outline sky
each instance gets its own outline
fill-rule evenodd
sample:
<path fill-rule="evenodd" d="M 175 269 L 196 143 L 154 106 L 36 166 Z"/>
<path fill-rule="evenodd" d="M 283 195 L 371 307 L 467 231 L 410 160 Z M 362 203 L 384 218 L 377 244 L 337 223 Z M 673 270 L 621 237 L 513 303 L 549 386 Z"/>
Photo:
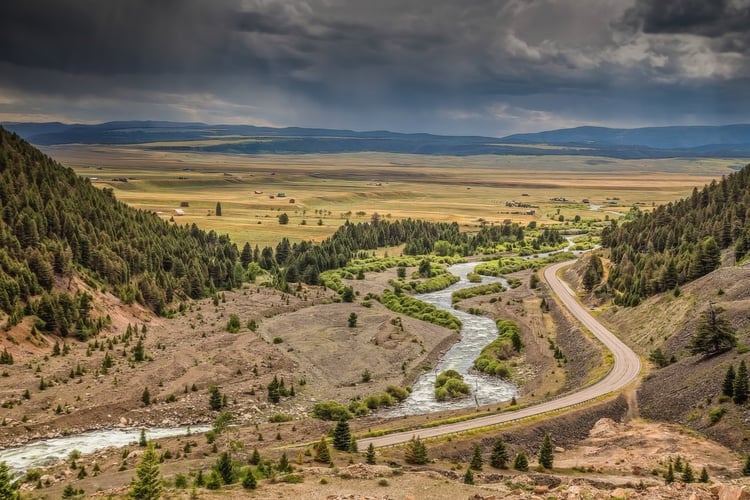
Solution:
<path fill-rule="evenodd" d="M 494 136 L 588 125 L 618 127 L 750 123 L 750 0 L 134 0 L 3 0 L 0 12 L 0 121 L 58 121 L 78 123 L 142 119 L 278 126 L 294 126 Z"/>

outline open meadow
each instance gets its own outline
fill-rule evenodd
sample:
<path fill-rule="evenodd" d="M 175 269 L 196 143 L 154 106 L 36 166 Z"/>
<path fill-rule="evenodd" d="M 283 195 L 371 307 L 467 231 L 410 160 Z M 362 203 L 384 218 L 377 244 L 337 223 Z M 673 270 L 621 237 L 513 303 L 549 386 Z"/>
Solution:
<path fill-rule="evenodd" d="M 570 156 L 477 156 L 463 157 L 374 153 L 286 155 L 237 155 L 153 150 L 153 144 L 120 146 L 51 146 L 44 151 L 99 186 L 112 188 L 117 198 L 134 207 L 156 211 L 167 219 L 174 217 L 176 223 L 194 223 L 205 229 L 229 234 L 237 244 L 275 245 L 284 235 L 292 241 L 321 240 L 333 233 L 345 220 L 369 221 L 375 213 L 393 219 L 409 217 L 437 221 L 457 221 L 465 230 L 475 230 L 482 223 L 501 224 L 508 219 L 521 223 L 556 224 L 580 216 L 583 220 L 617 217 L 637 204 L 643 209 L 683 197 L 694 188 L 735 170 L 743 162 L 728 160 L 684 159 L 628 160 Z M 288 225 L 280 225 L 277 217 L 284 212 L 290 217 Z M 222 217 L 215 216 L 216 203 L 221 202 Z M 183 215 L 174 215 L 184 202 Z M 519 206 L 505 205 L 515 200 Z"/>

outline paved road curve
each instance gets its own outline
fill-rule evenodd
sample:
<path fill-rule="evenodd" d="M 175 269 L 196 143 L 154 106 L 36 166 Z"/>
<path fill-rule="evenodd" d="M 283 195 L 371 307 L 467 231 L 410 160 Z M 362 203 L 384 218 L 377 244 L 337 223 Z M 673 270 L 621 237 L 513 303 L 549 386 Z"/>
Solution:
<path fill-rule="evenodd" d="M 573 292 L 556 274 L 559 270 L 573 261 L 568 261 L 553 265 L 545 269 L 544 278 L 567 309 L 612 352 L 614 361 L 613 366 L 609 373 L 600 381 L 577 392 L 515 411 L 480 417 L 466 421 L 427 428 L 390 434 L 379 437 L 362 439 L 357 442 L 360 451 L 372 444 L 376 447 L 391 446 L 407 442 L 415 435 L 423 439 L 461 432 L 477 428 L 508 422 L 574 406 L 625 387 L 638 376 L 641 366 L 639 357 L 613 334 L 602 325 L 577 301 Z"/>

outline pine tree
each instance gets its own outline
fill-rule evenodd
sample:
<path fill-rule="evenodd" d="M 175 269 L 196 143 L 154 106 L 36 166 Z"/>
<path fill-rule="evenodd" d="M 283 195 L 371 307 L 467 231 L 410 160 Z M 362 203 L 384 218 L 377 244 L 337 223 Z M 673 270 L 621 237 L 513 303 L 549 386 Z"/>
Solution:
<path fill-rule="evenodd" d="M 549 433 L 545 434 L 543 443 L 540 449 L 539 456 L 539 464 L 546 469 L 552 469 L 553 465 L 554 455 L 554 451 Z"/>
<path fill-rule="evenodd" d="M 323 436 L 316 446 L 315 455 L 315 461 L 328 464 L 331 463 L 331 458 L 330 453 L 325 436 Z"/>
<path fill-rule="evenodd" d="M 267 393 L 268 401 L 275 404 L 279 402 L 281 397 L 280 388 L 280 384 L 278 379 L 275 375 L 271 383 L 267 387 Z"/>
<path fill-rule="evenodd" d="M 464 476 L 463 480 L 464 484 L 474 485 L 474 477 L 471 468 L 468 468 Z"/>
<path fill-rule="evenodd" d="M 278 470 L 282 472 L 291 472 L 291 467 L 287 456 L 285 452 L 284 452 L 280 458 L 278 466 Z"/>
<path fill-rule="evenodd" d="M 673 470 L 674 468 L 674 472 L 679 472 L 680 474 L 683 470 L 683 464 L 682 459 L 680 455 L 678 455 L 675 459 L 673 463 L 674 465 Z"/>
<path fill-rule="evenodd" d="M 426 447 L 418 436 L 413 436 L 407 444 L 405 455 L 405 461 L 408 463 L 418 465 L 424 465 L 429 461 Z"/>
<path fill-rule="evenodd" d="M 365 455 L 366 463 L 372 465 L 376 464 L 376 454 L 374 445 L 371 442 L 368 447 Z"/>
<path fill-rule="evenodd" d="M 483 464 L 483 459 L 481 454 L 481 450 L 479 444 L 474 446 L 473 456 L 469 466 L 469 470 L 481 471 Z"/>
<path fill-rule="evenodd" d="M 730 322 L 725 318 L 718 317 L 722 309 L 714 308 L 712 304 L 709 304 L 709 308 L 702 313 L 695 335 L 691 339 L 690 349 L 692 354 L 699 354 L 710 355 L 728 350 L 735 346 L 737 342 L 736 334 Z"/>
<path fill-rule="evenodd" d="M 246 242 L 241 252 L 240 257 L 240 261 L 244 269 L 247 269 L 249 264 L 253 261 L 253 252 L 249 242 Z"/>
<path fill-rule="evenodd" d="M 508 452 L 502 437 L 498 437 L 493 446 L 492 452 L 490 456 L 490 465 L 495 468 L 502 469 L 506 469 L 509 458 Z"/>
<path fill-rule="evenodd" d="M 351 435 L 349 425 L 346 419 L 340 419 L 337 424 L 334 431 L 333 443 L 333 447 L 337 450 L 344 451 L 348 451 L 351 439 Z"/>
<path fill-rule="evenodd" d="M 517 453 L 514 460 L 514 466 L 513 464 L 514 469 L 521 471 L 528 471 L 528 459 L 525 452 L 522 450 Z"/>
<path fill-rule="evenodd" d="M 216 411 L 220 410 L 222 407 L 222 402 L 223 402 L 221 393 L 218 387 L 213 384 L 209 389 L 209 406 L 211 410 Z"/>
<path fill-rule="evenodd" d="M 206 482 L 206 488 L 212 490 L 216 490 L 220 489 L 222 483 L 221 476 L 216 470 L 212 470 Z"/>
<path fill-rule="evenodd" d="M 685 483 L 690 483 L 695 482 L 694 472 L 693 471 L 689 463 L 690 462 L 685 462 L 683 467 L 682 476 L 682 481 Z"/>
<path fill-rule="evenodd" d="M 143 457 L 136 469 L 136 477 L 131 482 L 131 486 L 129 496 L 134 499 L 141 500 L 156 500 L 160 498 L 162 489 L 159 466 L 159 459 L 152 444 L 149 444 L 143 455 Z"/>
<path fill-rule="evenodd" d="M 148 446 L 148 442 L 146 436 L 145 429 L 142 428 L 140 432 L 139 439 L 139 446 L 144 447 Z"/>
<path fill-rule="evenodd" d="M 202 469 L 198 471 L 194 480 L 194 487 L 201 487 L 205 486 L 205 479 L 204 474 Z"/>
<path fill-rule="evenodd" d="M 671 462 L 668 464 L 668 468 L 664 478 L 666 484 L 670 484 L 674 482 L 675 480 L 674 471 L 672 463 Z"/>
<path fill-rule="evenodd" d="M 745 460 L 742 470 L 742 475 L 745 476 L 750 476 L 750 455 L 748 455 Z"/>
<path fill-rule="evenodd" d="M 70 499 L 78 497 L 81 497 L 84 493 L 82 489 L 79 490 L 72 486 L 72 484 L 68 483 L 63 490 L 61 496 L 62 499 Z"/>
<path fill-rule="evenodd" d="M 261 458 L 258 450 L 257 447 L 254 447 L 253 452 L 249 461 L 251 465 L 256 465 L 256 466 L 261 462 Z"/>
<path fill-rule="evenodd" d="M 701 471 L 699 479 L 699 482 L 704 483 L 708 483 L 709 481 L 709 476 L 706 467 L 704 466 Z"/>
<path fill-rule="evenodd" d="M 744 404 L 748 399 L 748 371 L 744 359 L 740 363 L 740 364 L 735 377 L 733 392 L 733 401 L 737 404 Z"/>
<path fill-rule="evenodd" d="M 133 360 L 137 362 L 142 362 L 145 358 L 145 354 L 143 342 L 139 339 L 133 349 Z"/>
<path fill-rule="evenodd" d="M 148 406 L 151 404 L 151 400 L 150 393 L 148 389 L 148 387 L 145 387 L 143 391 L 141 396 L 141 400 L 144 405 L 144 406 Z"/>
<path fill-rule="evenodd" d="M 218 459 L 216 463 L 215 468 L 221 477 L 223 484 L 232 484 L 234 481 L 234 468 L 229 455 L 227 452 L 223 452 Z"/>
<path fill-rule="evenodd" d="M 220 202 L 217 202 L 216 204 L 215 211 L 215 215 L 218 216 L 222 216 L 222 207 Z"/>
<path fill-rule="evenodd" d="M 13 500 L 17 498 L 16 492 L 17 486 L 16 482 L 12 481 L 12 477 L 10 474 L 9 468 L 5 462 L 0 462 L 0 500 Z"/>
<path fill-rule="evenodd" d="M 725 396 L 732 397 L 734 393 L 734 384 L 736 376 L 734 367 L 730 364 L 727 370 L 722 386 L 722 394 Z"/>
<path fill-rule="evenodd" d="M 348 327 L 353 328 L 357 326 L 357 323 L 358 317 L 356 313 L 352 312 L 349 317 L 348 320 Z"/>
<path fill-rule="evenodd" d="M 253 490 L 257 488 L 257 482 L 253 473 L 249 467 L 242 481 L 242 485 L 244 489 Z"/>

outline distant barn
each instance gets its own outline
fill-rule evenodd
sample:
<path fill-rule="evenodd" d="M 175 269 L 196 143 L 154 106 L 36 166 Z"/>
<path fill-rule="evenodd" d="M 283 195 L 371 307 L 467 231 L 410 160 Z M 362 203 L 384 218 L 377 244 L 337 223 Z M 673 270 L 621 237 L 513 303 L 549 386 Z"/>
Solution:
<path fill-rule="evenodd" d="M 180 203 L 180 207 L 184 207 L 185 208 L 189 207 L 189 202 L 185 201 L 183 201 Z"/>
<path fill-rule="evenodd" d="M 185 215 L 185 211 L 184 210 L 180 208 L 175 208 L 177 209 L 174 209 L 173 215 L 178 216 L 183 216 Z"/>

